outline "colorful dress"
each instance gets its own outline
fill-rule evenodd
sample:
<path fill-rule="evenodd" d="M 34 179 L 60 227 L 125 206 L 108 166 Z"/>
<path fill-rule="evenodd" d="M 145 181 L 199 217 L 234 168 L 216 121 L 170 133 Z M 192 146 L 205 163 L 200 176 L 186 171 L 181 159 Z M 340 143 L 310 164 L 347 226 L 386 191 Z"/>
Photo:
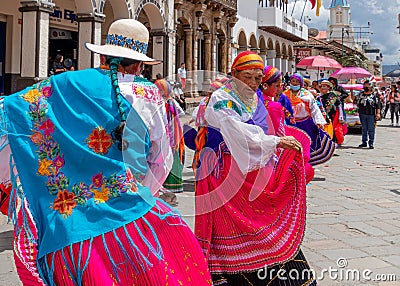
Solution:
<path fill-rule="evenodd" d="M 211 285 L 209 274 L 199 246 L 190 230 L 177 213 L 153 197 L 149 189 L 141 184 L 148 175 L 149 167 L 147 163 L 153 143 L 161 150 L 163 145 L 169 146 L 168 142 L 155 142 L 148 127 L 151 122 L 141 116 L 148 111 L 147 118 L 154 118 L 156 114 L 144 109 L 138 113 L 129 101 L 134 102 L 135 98 L 144 97 L 147 101 L 161 102 L 162 111 L 164 107 L 161 97 L 151 83 L 132 79 L 120 83 L 125 113 L 129 114 L 124 136 L 129 144 L 128 149 L 121 152 L 112 132 L 119 123 L 119 113 L 109 73 L 98 68 L 55 75 L 18 93 L 1 98 L 0 119 L 0 163 L 2 192 L 8 196 L 8 200 L 3 200 L 2 211 L 6 210 L 14 225 L 15 232 L 14 249 L 18 273 L 24 285 L 147 285 Z M 169 154 L 164 154 L 167 161 Z"/>
<path fill-rule="evenodd" d="M 310 152 L 310 165 L 316 165 L 321 164 L 329 160 L 333 155 L 335 148 L 335 144 L 327 133 L 316 125 L 318 124 L 325 125 L 326 121 L 319 108 L 314 97 L 310 92 L 303 88 L 302 87 L 297 96 L 293 94 L 290 89 L 285 90 L 284 93 L 290 100 L 292 104 L 297 127 L 305 131 L 310 137 L 312 141 Z"/>
<path fill-rule="evenodd" d="M 262 93 L 261 95 L 265 106 L 268 112 L 267 120 L 270 120 L 271 124 L 268 125 L 274 127 L 269 134 L 280 136 L 286 136 L 286 134 L 290 134 L 300 141 L 304 137 L 306 133 L 302 130 L 296 127 L 292 126 L 285 125 L 285 120 L 289 118 L 291 114 L 288 109 L 282 106 L 281 101 L 277 102 L 273 101 L 270 97 Z M 305 159 L 305 163 L 306 183 L 309 183 L 314 176 L 314 170 L 312 166 L 308 163 L 310 159 L 310 144 L 303 144 L 303 154 L 306 158 Z M 286 97 L 283 93 L 279 99 Z"/>
<path fill-rule="evenodd" d="M 331 138 L 340 145 L 343 143 L 345 134 L 347 133 L 347 127 L 344 123 L 343 113 L 342 106 L 339 95 L 334 92 L 329 92 L 320 96 L 321 101 L 324 109 L 326 113 L 326 120 L 328 124 L 332 126 L 332 131 Z"/>
<path fill-rule="evenodd" d="M 309 268 L 300 251 L 300 245 L 304 234 L 306 206 L 306 192 L 304 172 L 304 158 L 301 154 L 291 150 L 276 150 L 278 137 L 269 134 L 268 113 L 263 102 L 255 94 L 250 103 L 245 105 L 239 95 L 234 82 L 229 82 L 213 93 L 205 104 L 204 117 L 207 123 L 204 129 L 200 129 L 196 139 L 196 153 L 198 160 L 195 164 L 196 186 L 196 204 L 195 233 L 207 258 L 209 267 L 213 277 L 214 285 L 257 285 L 257 272 L 265 267 L 282 266 L 287 265 L 301 269 Z M 293 281 L 292 285 L 311 284 L 314 278 L 310 277 L 307 281 Z M 297 138 L 306 146 L 310 144 L 309 138 L 303 132 L 303 137 Z M 302 259 L 304 263 L 290 264 L 294 258 Z M 242 284 L 241 277 L 246 277 L 247 282 Z M 266 285 L 267 280 L 259 281 Z"/>
<path fill-rule="evenodd" d="M 182 174 L 184 162 L 184 157 L 185 153 L 184 146 L 185 148 L 183 133 L 179 118 L 179 113 L 177 107 L 177 103 L 174 102 L 171 96 L 165 99 L 165 105 L 167 116 L 167 131 L 169 138 L 170 146 L 173 152 L 173 163 L 172 168 L 165 181 L 163 185 L 166 189 L 174 193 L 183 192 L 183 187 Z"/>

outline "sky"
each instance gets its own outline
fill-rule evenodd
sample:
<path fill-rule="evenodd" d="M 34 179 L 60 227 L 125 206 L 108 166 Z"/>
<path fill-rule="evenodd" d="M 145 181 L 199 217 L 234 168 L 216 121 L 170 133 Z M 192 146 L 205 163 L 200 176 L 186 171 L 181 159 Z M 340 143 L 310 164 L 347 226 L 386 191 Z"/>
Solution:
<path fill-rule="evenodd" d="M 399 25 L 398 20 L 398 15 L 400 12 L 400 0 L 346 0 L 350 6 L 351 16 L 353 27 L 367 27 L 370 21 L 370 27 L 369 31 L 373 33 L 370 37 L 372 47 L 379 48 L 383 56 L 383 65 L 400 64 L 400 38 L 399 29 L 395 28 Z M 331 0 L 322 0 L 322 6 L 320 10 L 320 16 L 316 17 L 316 7 L 311 11 L 311 4 L 309 0 L 297 0 L 293 16 L 299 20 L 304 6 L 305 1 L 307 1 L 306 7 L 304 11 L 304 15 L 310 17 L 311 21 L 305 20 L 306 24 L 311 28 L 316 28 L 320 30 L 327 30 L 327 22 L 330 16 L 330 12 L 328 8 L 331 4 Z M 289 0 L 288 9 L 288 13 L 291 14 L 295 0 Z M 369 29 L 360 29 L 366 33 Z M 368 34 L 364 33 L 361 35 L 365 36 Z M 358 28 L 354 31 L 361 31 Z"/>

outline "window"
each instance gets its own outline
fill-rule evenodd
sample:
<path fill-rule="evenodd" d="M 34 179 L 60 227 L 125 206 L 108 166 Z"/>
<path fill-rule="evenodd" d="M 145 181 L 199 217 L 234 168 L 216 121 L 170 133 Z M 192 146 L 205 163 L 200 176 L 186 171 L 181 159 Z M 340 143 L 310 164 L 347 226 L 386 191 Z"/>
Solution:
<path fill-rule="evenodd" d="M 341 11 L 337 11 L 339 12 L 336 12 L 336 23 L 342 23 L 343 21 L 343 15 Z"/>

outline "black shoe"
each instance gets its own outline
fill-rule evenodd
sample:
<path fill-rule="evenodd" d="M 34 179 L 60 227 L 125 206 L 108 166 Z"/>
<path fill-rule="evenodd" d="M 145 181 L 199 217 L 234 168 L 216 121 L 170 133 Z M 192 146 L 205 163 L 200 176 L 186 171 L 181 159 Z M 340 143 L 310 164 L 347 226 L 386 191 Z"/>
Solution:
<path fill-rule="evenodd" d="M 360 148 L 364 147 L 367 147 L 367 144 L 365 143 L 360 144 L 358 147 Z"/>
<path fill-rule="evenodd" d="M 374 149 L 374 147 L 375 146 L 371 145 L 370 144 L 369 149 Z"/>

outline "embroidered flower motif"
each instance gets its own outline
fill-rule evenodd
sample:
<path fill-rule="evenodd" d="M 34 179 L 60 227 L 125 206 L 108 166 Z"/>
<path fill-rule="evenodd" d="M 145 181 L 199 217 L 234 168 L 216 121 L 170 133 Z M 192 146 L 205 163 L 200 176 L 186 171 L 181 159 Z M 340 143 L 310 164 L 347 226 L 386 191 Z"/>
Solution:
<path fill-rule="evenodd" d="M 144 96 L 146 95 L 145 89 L 141 86 L 136 86 L 135 89 L 135 93 L 139 95 Z"/>
<path fill-rule="evenodd" d="M 51 136 L 49 135 L 54 132 L 54 126 L 53 122 L 49 119 L 48 119 L 42 123 L 39 127 L 38 129 L 41 130 L 43 130 L 45 135 L 47 136 Z"/>
<path fill-rule="evenodd" d="M 40 160 L 39 163 L 38 173 L 43 176 L 50 176 L 51 174 L 49 168 L 52 164 L 52 161 L 45 158 L 45 159 Z"/>
<path fill-rule="evenodd" d="M 93 185 L 97 188 L 101 188 L 99 187 L 102 186 L 103 182 L 103 177 L 102 173 L 101 173 L 94 175 L 92 178 Z"/>
<path fill-rule="evenodd" d="M 23 96 L 24 100 L 32 104 L 33 103 L 36 101 L 39 96 L 40 95 L 38 90 L 36 89 L 32 89 L 30 90 Z"/>
<path fill-rule="evenodd" d="M 112 146 L 113 142 L 111 135 L 106 133 L 106 130 L 104 129 L 100 126 L 99 126 L 95 128 L 86 140 L 88 143 L 88 147 L 92 149 L 95 153 L 102 154 L 102 155 L 106 154 L 111 146 Z"/>
<path fill-rule="evenodd" d="M 42 142 L 43 138 L 43 136 L 40 132 L 34 131 L 34 133 L 30 136 L 31 140 L 34 144 L 38 144 Z"/>
<path fill-rule="evenodd" d="M 37 146 L 38 161 L 39 165 L 38 170 L 38 174 L 47 177 L 46 185 L 49 193 L 56 197 L 50 207 L 61 214 L 63 218 L 70 216 L 77 205 L 88 205 L 88 200 L 93 199 L 97 203 L 105 203 L 111 198 L 115 198 L 120 197 L 122 193 L 129 191 L 136 191 L 137 188 L 135 179 L 129 170 L 125 173 L 120 174 L 114 173 L 107 177 L 103 176 L 101 172 L 92 177 L 92 184 L 89 185 L 83 182 L 79 182 L 70 187 L 70 179 L 62 170 L 65 166 L 65 161 L 59 145 L 52 136 L 55 130 L 55 124 L 47 117 L 48 109 L 48 104 L 46 99 L 50 97 L 53 92 L 49 80 L 45 80 L 40 83 L 35 85 L 35 89 L 30 90 L 25 94 L 20 96 L 26 101 L 30 102 L 28 114 L 28 118 L 32 121 L 33 125 L 32 133 L 30 136 L 31 141 Z M 113 143 L 111 136 L 101 127 L 96 127 L 88 139 L 90 148 L 94 149 L 95 152 L 105 154 Z"/>
<path fill-rule="evenodd" d="M 51 86 L 46 86 L 42 88 L 42 92 L 43 96 L 46 96 L 44 97 L 49 98 L 51 96 L 52 92 Z"/>
<path fill-rule="evenodd" d="M 58 191 L 57 198 L 54 200 L 52 208 L 55 210 L 59 211 L 59 213 L 65 216 L 68 216 L 72 214 L 73 208 L 75 208 L 76 204 L 75 197 L 74 193 L 71 193 L 67 191 L 69 190 Z"/>
<path fill-rule="evenodd" d="M 53 166 L 56 168 L 57 172 L 64 166 L 65 162 L 63 156 L 58 155 L 53 161 Z"/>
<path fill-rule="evenodd" d="M 97 203 L 104 203 L 109 200 L 109 189 L 104 186 L 106 185 L 102 185 L 101 190 L 102 191 L 95 190 L 93 191 L 94 195 L 94 198 Z"/>

